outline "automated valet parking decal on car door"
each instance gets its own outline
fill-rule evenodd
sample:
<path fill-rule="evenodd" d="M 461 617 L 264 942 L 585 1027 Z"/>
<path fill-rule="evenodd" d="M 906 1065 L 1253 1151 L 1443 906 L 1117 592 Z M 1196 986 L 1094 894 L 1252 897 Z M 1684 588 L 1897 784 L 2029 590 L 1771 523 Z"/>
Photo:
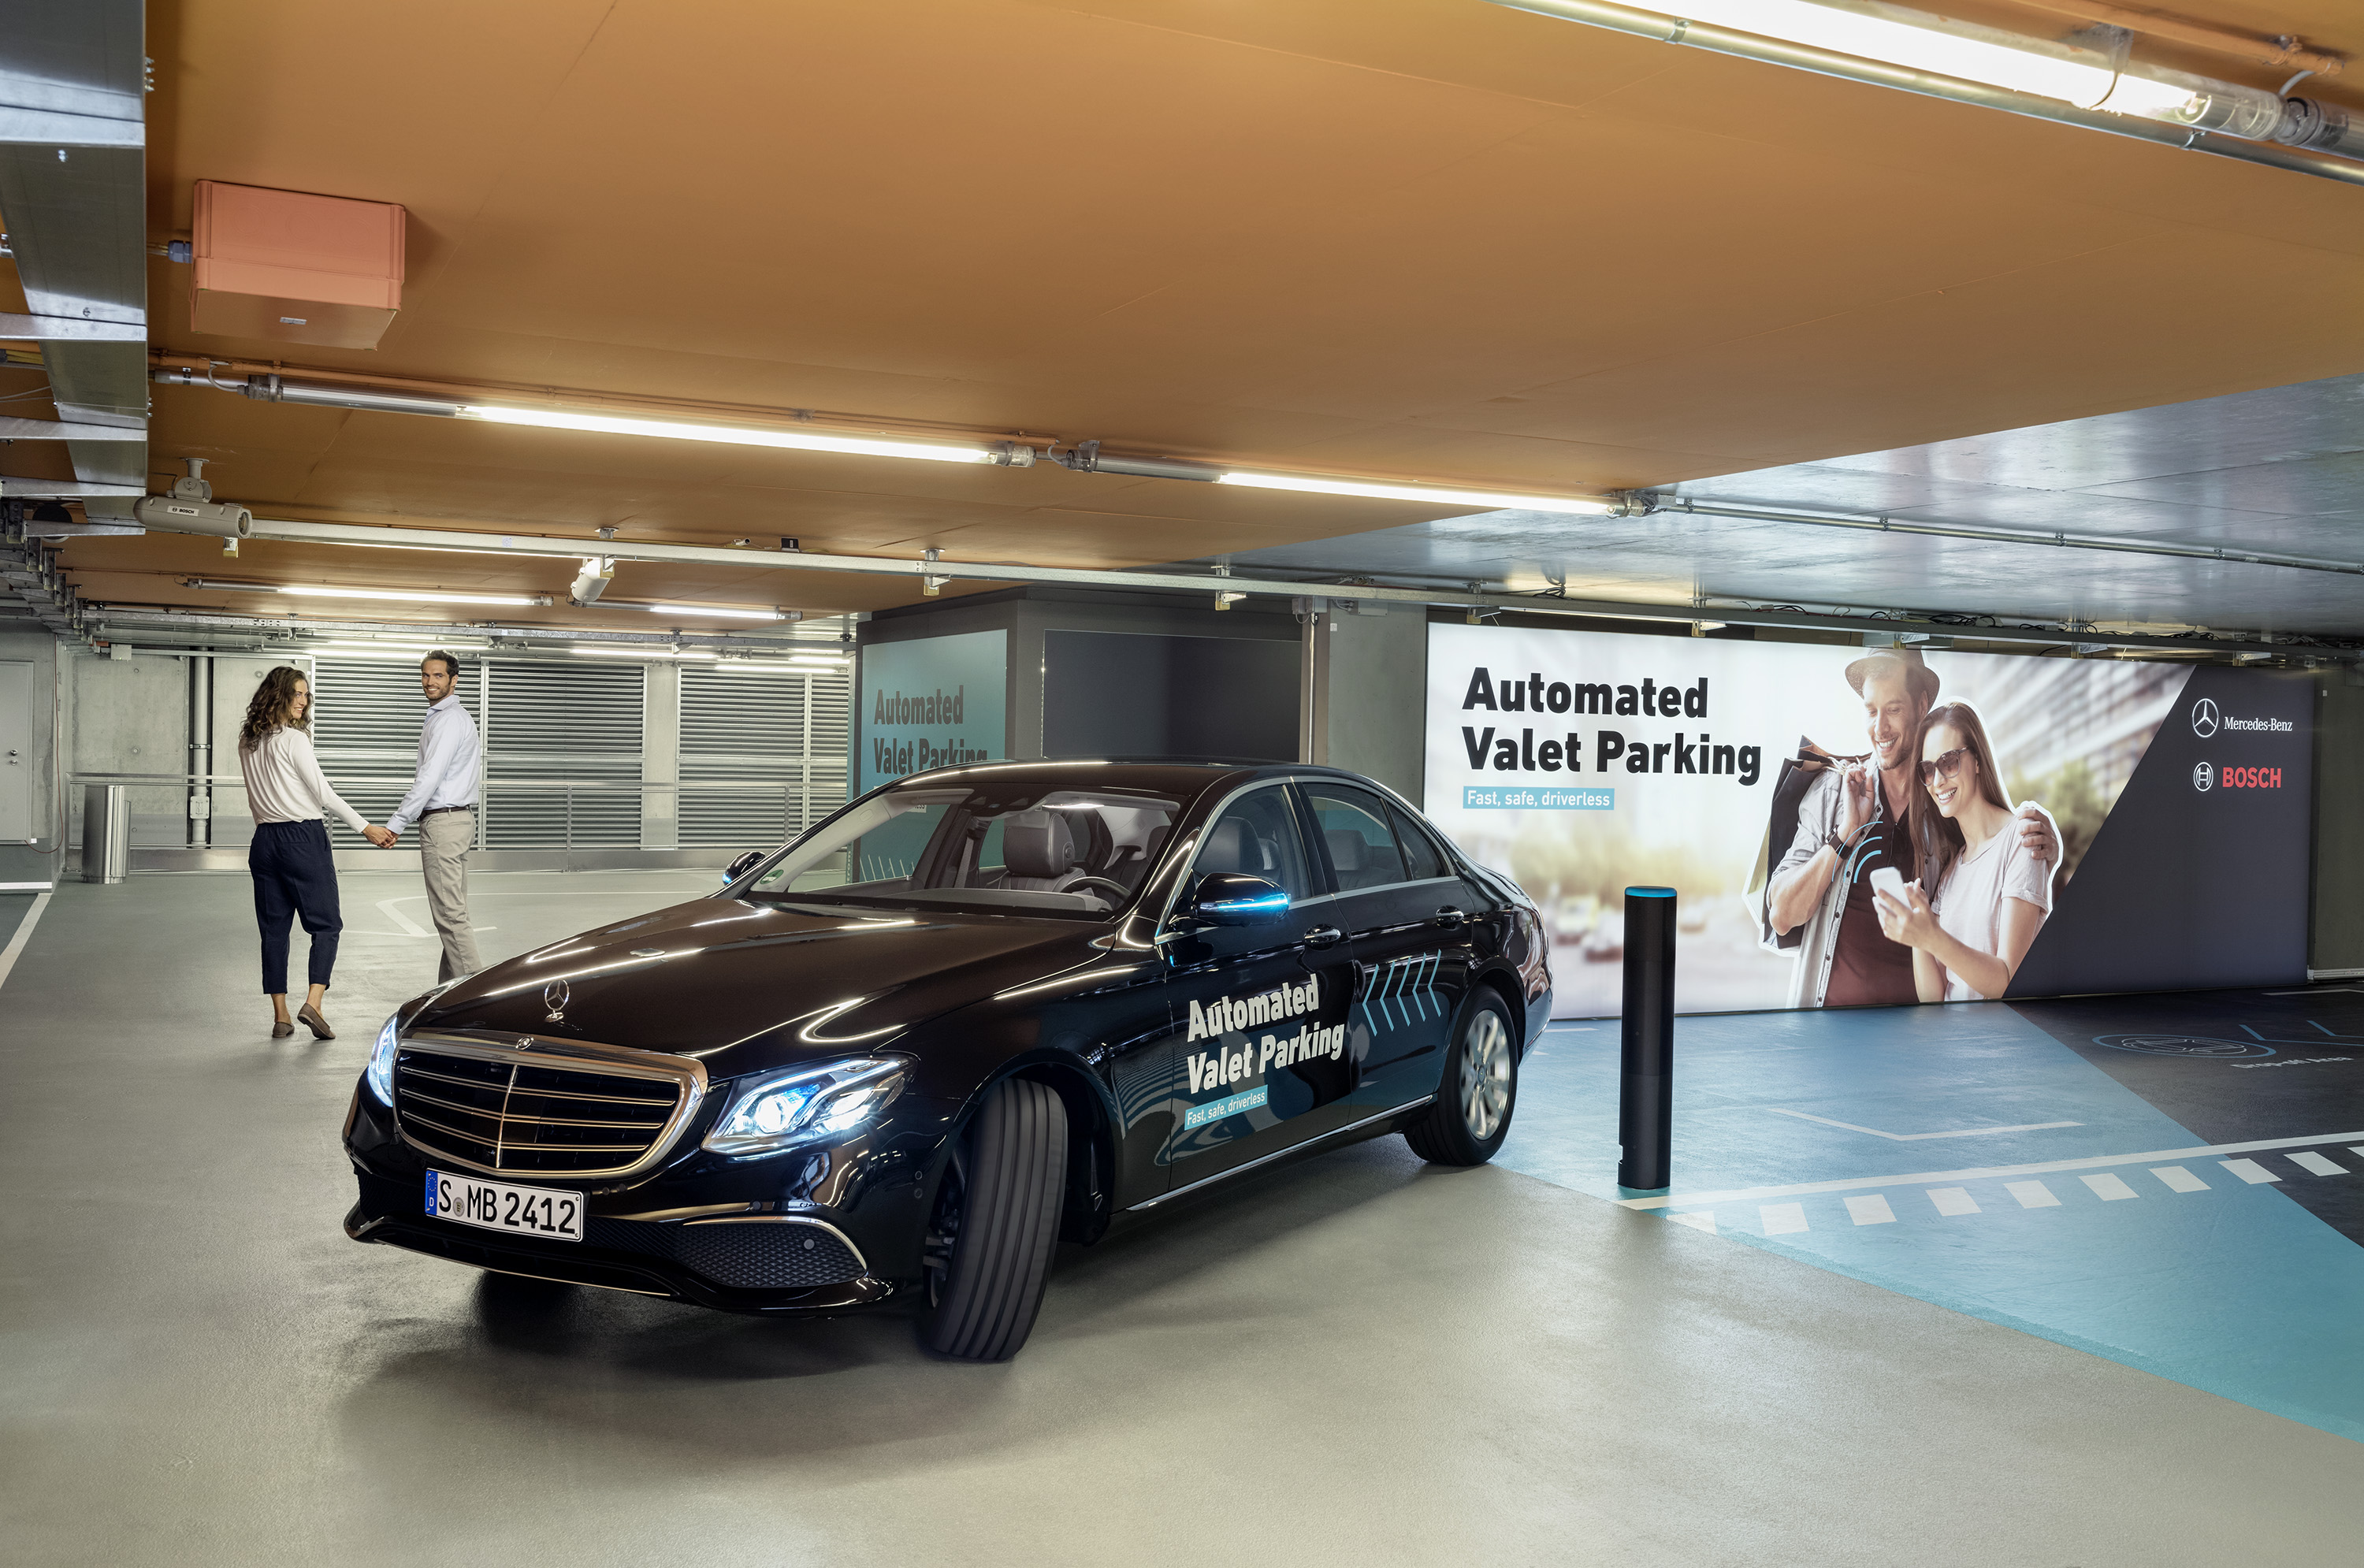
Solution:
<path fill-rule="evenodd" d="M 1186 1045 L 1204 1040 L 1210 1044 L 1184 1059 L 1190 1095 L 1229 1090 L 1216 1100 L 1192 1104 L 1181 1116 L 1181 1129 L 1188 1130 L 1269 1106 L 1271 1086 L 1266 1074 L 1321 1059 L 1335 1062 L 1345 1053 L 1347 1030 L 1344 1025 L 1323 1027 L 1311 1020 L 1299 1024 L 1294 1034 L 1264 1033 L 1260 1040 L 1251 1039 L 1250 1030 L 1320 1012 L 1321 977 L 1310 974 L 1303 984 L 1285 984 L 1270 991 L 1242 999 L 1224 996 L 1205 1006 L 1191 999 Z"/>

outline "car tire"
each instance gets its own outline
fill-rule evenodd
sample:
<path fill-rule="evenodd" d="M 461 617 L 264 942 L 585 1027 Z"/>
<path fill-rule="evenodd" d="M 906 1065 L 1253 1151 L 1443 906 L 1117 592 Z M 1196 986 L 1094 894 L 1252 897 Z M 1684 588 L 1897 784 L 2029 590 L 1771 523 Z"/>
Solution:
<path fill-rule="evenodd" d="M 932 1299 L 921 1326 L 927 1348 L 948 1358 L 989 1362 L 1009 1360 L 1025 1344 L 1036 1318 L 1056 1240 L 1063 1205 L 1067 1151 L 1067 1120 L 1064 1103 L 1051 1087 L 1030 1080 L 1009 1079 L 994 1089 L 965 1134 L 964 1146 L 943 1177 L 948 1192 L 939 1195 L 938 1223 L 951 1222 L 948 1264 L 931 1286 Z"/>
<path fill-rule="evenodd" d="M 1403 1134 L 1413 1151 L 1431 1163 L 1473 1167 L 1490 1161 L 1502 1144 L 1515 1109 L 1519 1046 L 1507 1005 L 1490 986 L 1479 986 L 1465 1005 L 1455 1025 L 1437 1098 L 1426 1116 Z"/>

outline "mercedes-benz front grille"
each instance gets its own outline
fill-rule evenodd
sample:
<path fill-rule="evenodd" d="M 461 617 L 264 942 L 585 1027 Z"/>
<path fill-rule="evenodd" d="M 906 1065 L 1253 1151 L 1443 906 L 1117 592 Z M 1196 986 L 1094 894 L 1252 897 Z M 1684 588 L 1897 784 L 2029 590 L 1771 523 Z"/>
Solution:
<path fill-rule="evenodd" d="M 575 1176 L 623 1174 L 641 1168 L 659 1155 L 682 1119 L 696 1084 L 688 1076 L 660 1067 L 612 1063 L 585 1057 L 459 1046 L 456 1050 L 405 1042 L 396 1053 L 395 1106 L 401 1130 L 418 1148 L 487 1172 Z"/>

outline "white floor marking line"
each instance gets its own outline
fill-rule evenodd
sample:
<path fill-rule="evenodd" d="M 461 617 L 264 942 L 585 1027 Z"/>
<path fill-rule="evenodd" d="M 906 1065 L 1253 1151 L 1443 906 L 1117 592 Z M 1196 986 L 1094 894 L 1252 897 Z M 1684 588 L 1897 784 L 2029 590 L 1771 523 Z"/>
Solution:
<path fill-rule="evenodd" d="M 2153 1168 L 2151 1173 L 2173 1191 L 2182 1193 L 2211 1190 L 2208 1184 L 2180 1166 Z"/>
<path fill-rule="evenodd" d="M 2350 1147 L 2347 1151 L 2353 1154 L 2360 1157 L 2364 1157 L 2364 1147 Z"/>
<path fill-rule="evenodd" d="M 5 984 L 20 954 L 28 941 L 36 924 L 52 897 L 51 892 L 43 891 L 36 896 L 5 950 L 0 950 L 0 985 Z"/>
<path fill-rule="evenodd" d="M 1950 1217 L 1981 1212 L 1980 1207 L 1964 1187 L 1954 1186 L 1929 1189 L 1926 1194 L 1940 1215 Z"/>
<path fill-rule="evenodd" d="M 2137 1198 L 2139 1195 L 2114 1173 L 2103 1173 L 2097 1174 L 2085 1174 L 2080 1179 L 2103 1201 L 2119 1201 Z"/>
<path fill-rule="evenodd" d="M 1693 1212 L 1676 1213 L 1667 1217 L 1673 1222 L 1685 1225 L 1712 1234 L 1716 1233 L 1716 1227 L 1712 1212 Z"/>
<path fill-rule="evenodd" d="M 418 939 L 435 940 L 438 934 L 418 925 L 395 906 L 408 902 L 426 902 L 425 895 L 378 900 L 375 906 L 394 923 L 403 929 L 400 933 L 360 932 L 349 933 L 362 935 L 403 935 Z M 498 928 L 472 923 L 471 931 L 489 931 Z"/>
<path fill-rule="evenodd" d="M 1895 1222 L 1897 1218 L 1883 1195 L 1875 1194 L 1866 1196 L 1848 1196 L 1844 1200 L 1855 1224 L 1860 1226 Z"/>
<path fill-rule="evenodd" d="M 2007 1183 L 2006 1188 L 2024 1208 L 2059 1206 L 2060 1200 L 2040 1181 L 2028 1180 Z"/>
<path fill-rule="evenodd" d="M 1899 1141 L 1947 1139 L 2079 1127 L 2082 1123 L 2068 1121 L 1902 1134 L 1896 1134 L 1794 1110 L 1768 1107 L 1773 1113 Z"/>
<path fill-rule="evenodd" d="M 2218 1162 L 2223 1168 L 2244 1182 L 2252 1184 L 2277 1183 L 2281 1179 L 2251 1159 L 2236 1159 Z"/>
<path fill-rule="evenodd" d="M 2287 1156 L 2293 1163 L 2316 1175 L 2332 1175 L 2350 1173 L 2347 1169 L 2319 1153 L 2309 1151 L 2299 1151 Z"/>
<path fill-rule="evenodd" d="M 1790 1203 L 1761 1206 L 1759 1211 L 1762 1228 L 1766 1235 L 1802 1233 L 1810 1229 L 1802 1204 Z"/>
<path fill-rule="evenodd" d="M 1645 1208 L 1807 1195 L 1866 1188 L 1949 1183 L 2079 1171 L 2123 1165 L 2312 1146 L 2355 1139 L 2364 1142 L 2364 1130 L 2155 1151 L 1992 1167 L 1923 1172 L 1697 1193 L 1674 1194 L 1612 1200 L 1621 1207 Z"/>
<path fill-rule="evenodd" d="M 53 889 L 54 884 L 49 882 L 24 882 L 0 883 L 0 893 L 16 892 L 48 892 Z"/>

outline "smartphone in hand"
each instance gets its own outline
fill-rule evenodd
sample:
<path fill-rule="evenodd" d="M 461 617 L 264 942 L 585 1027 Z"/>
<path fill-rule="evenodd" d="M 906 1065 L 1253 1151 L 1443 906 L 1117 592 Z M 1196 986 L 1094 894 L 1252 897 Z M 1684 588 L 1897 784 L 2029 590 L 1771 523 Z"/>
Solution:
<path fill-rule="evenodd" d="M 1911 906 L 1905 892 L 1907 884 L 1901 873 L 1892 867 L 1882 866 L 1874 869 L 1870 873 L 1869 881 L 1875 894 L 1884 893 L 1894 898 L 1901 906 Z"/>

